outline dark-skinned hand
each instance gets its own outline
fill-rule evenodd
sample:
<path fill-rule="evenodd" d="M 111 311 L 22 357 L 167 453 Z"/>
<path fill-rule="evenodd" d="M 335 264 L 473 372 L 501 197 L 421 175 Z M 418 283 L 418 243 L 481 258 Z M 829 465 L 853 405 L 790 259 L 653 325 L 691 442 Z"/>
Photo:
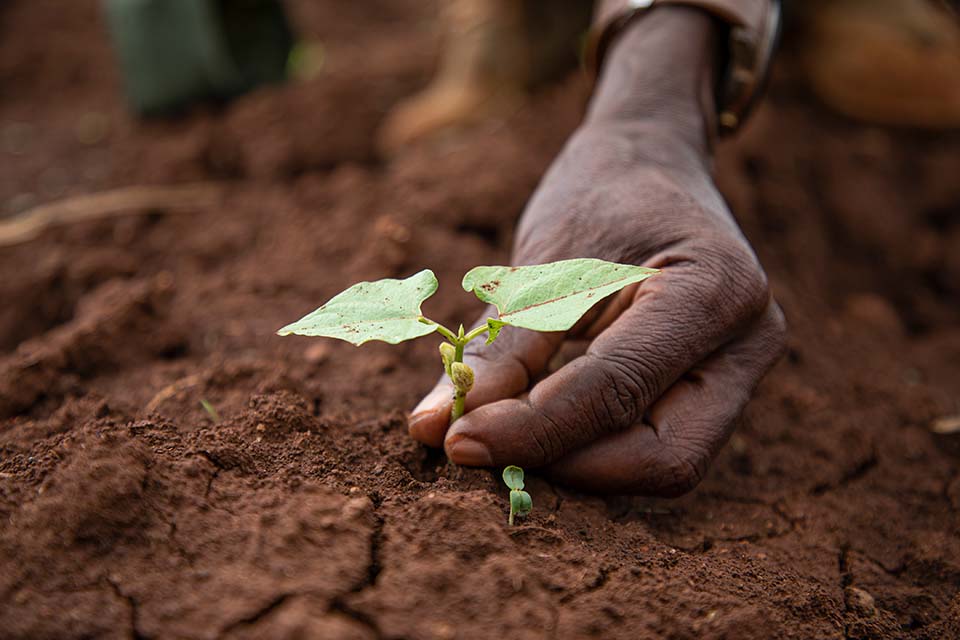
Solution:
<path fill-rule="evenodd" d="M 477 340 L 468 346 L 464 361 L 475 369 L 476 385 L 467 398 L 467 413 L 448 429 L 453 389 L 443 379 L 411 414 L 410 435 L 429 446 L 444 446 L 451 461 L 461 465 L 537 468 L 560 483 L 588 491 L 673 496 L 694 488 L 729 435 L 758 382 L 782 354 L 785 338 L 784 318 L 770 295 L 763 270 L 711 180 L 700 82 L 711 71 L 712 27 L 708 19 L 691 8 L 659 8 L 644 18 L 646 37 L 639 26 L 616 45 L 588 117 L 550 169 L 521 217 L 513 254 L 513 264 L 536 264 L 580 256 L 658 268 L 663 273 L 610 297 L 567 334 L 537 332 L 507 327 L 492 346 Z M 586 353 L 544 377 L 548 363 L 567 338 L 590 339 Z M 670 65 L 659 72 L 638 68 L 636 61 L 652 51 L 670 53 Z M 678 65 L 690 73 L 670 73 Z M 497 316 L 492 308 L 480 318 Z"/>

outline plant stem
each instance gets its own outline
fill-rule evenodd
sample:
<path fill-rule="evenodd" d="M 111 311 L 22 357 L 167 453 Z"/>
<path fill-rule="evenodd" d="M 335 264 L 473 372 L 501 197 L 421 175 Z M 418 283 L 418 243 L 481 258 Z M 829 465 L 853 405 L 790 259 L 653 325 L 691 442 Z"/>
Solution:
<path fill-rule="evenodd" d="M 515 514 L 512 505 L 511 507 L 508 520 L 508 525 L 510 526 L 514 526 L 514 518 Z"/>
<path fill-rule="evenodd" d="M 466 394 L 458 389 L 455 390 L 453 407 L 451 413 L 450 423 L 451 425 L 464 414 L 465 406 L 465 400 Z M 455 351 L 454 362 L 463 362 L 463 357 L 464 349 L 467 339 L 458 339 L 455 343 Z"/>
<path fill-rule="evenodd" d="M 442 325 L 440 324 L 425 318 L 421 318 L 421 322 L 425 324 L 433 324 L 437 332 L 438 332 L 451 343 L 455 345 L 458 341 L 458 336 Z"/>
<path fill-rule="evenodd" d="M 482 324 L 484 325 L 479 326 L 468 333 L 464 336 L 465 344 L 468 343 L 477 337 L 490 330 L 486 324 Z"/>
<path fill-rule="evenodd" d="M 463 363 L 464 347 L 470 342 L 484 333 L 489 331 L 488 325 L 484 324 L 465 334 L 462 323 L 456 333 L 440 324 L 425 317 L 421 316 L 418 321 L 425 324 L 433 325 L 436 331 L 455 347 L 455 353 L 454 362 Z M 454 400 L 450 420 L 451 425 L 464 414 L 466 393 L 455 389 Z"/>

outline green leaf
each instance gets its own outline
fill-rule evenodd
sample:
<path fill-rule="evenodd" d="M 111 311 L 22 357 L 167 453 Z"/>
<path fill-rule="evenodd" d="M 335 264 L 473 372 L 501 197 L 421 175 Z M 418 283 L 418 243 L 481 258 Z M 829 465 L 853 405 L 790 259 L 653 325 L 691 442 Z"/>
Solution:
<path fill-rule="evenodd" d="M 487 345 L 491 344 L 495 341 L 503 327 L 506 326 L 506 323 L 492 318 L 487 318 L 488 336 L 486 342 Z"/>
<path fill-rule="evenodd" d="M 297 321 L 282 328 L 277 333 L 282 336 L 293 334 L 329 337 L 344 340 L 358 346 L 370 341 L 377 340 L 394 344 L 426 335 L 436 330 L 436 324 L 420 322 L 420 305 L 436 291 L 439 283 L 431 270 L 424 270 L 404 280 L 386 279 L 355 284 L 339 294 L 318 309 Z"/>
<path fill-rule="evenodd" d="M 526 491 L 515 490 L 510 492 L 510 502 L 513 513 L 517 515 L 524 515 L 528 513 L 532 510 L 532 500 L 530 496 Z"/>
<path fill-rule="evenodd" d="M 503 472 L 502 476 L 505 483 L 511 490 L 522 490 L 524 487 L 524 473 L 522 468 L 512 465 L 506 467 Z"/>
<path fill-rule="evenodd" d="M 499 312 L 499 321 L 504 324 L 540 331 L 564 331 L 569 329 L 597 302 L 631 284 L 639 282 L 660 272 L 655 269 L 614 263 L 596 259 L 574 259 L 539 265 L 515 267 L 489 266 L 475 267 L 465 275 L 461 286 L 467 291 L 473 291 L 480 300 L 495 305 Z"/>

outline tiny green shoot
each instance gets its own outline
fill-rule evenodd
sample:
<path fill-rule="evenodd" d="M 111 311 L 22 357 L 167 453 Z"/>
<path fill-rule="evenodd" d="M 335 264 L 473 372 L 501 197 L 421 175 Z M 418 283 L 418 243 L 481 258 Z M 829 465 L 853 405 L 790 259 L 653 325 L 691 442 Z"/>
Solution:
<path fill-rule="evenodd" d="M 485 334 L 487 344 L 493 343 L 505 327 L 514 327 L 543 332 L 567 331 L 601 300 L 630 285 L 638 283 L 659 272 L 655 269 L 585 258 L 518 267 L 480 266 L 471 269 L 462 280 L 463 289 L 476 295 L 480 300 L 496 307 L 499 315 L 466 332 L 462 324 L 455 331 L 422 315 L 420 305 L 437 291 L 438 282 L 433 272 L 426 269 L 405 279 L 386 279 L 355 284 L 299 320 L 283 327 L 277 333 L 282 336 L 293 334 L 336 338 L 359 346 L 371 340 L 395 344 L 437 332 L 444 338 L 439 350 L 444 370 L 453 387 L 450 424 L 464 415 L 466 397 L 476 383 L 473 369 L 463 361 L 465 346 Z M 522 492 L 529 511 L 530 497 Z M 512 513 L 514 497 L 511 493 Z"/>
<path fill-rule="evenodd" d="M 513 527 L 515 516 L 525 516 L 532 510 L 532 500 L 529 494 L 524 489 L 524 471 L 519 467 L 511 465 L 506 467 L 503 472 L 502 476 L 505 483 L 510 489 L 510 511 L 508 519 L 508 524 Z"/>
<path fill-rule="evenodd" d="M 216 409 L 211 402 L 206 399 L 201 399 L 200 403 L 202 407 L 206 412 L 214 423 L 220 422 L 220 417 Z"/>

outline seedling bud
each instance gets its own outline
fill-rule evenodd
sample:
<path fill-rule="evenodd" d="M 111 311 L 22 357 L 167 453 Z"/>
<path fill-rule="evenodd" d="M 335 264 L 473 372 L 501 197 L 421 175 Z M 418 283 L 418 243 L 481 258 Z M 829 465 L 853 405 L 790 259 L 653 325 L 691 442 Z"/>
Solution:
<path fill-rule="evenodd" d="M 462 362 L 453 362 L 450 366 L 450 376 L 455 388 L 459 393 L 466 394 L 473 388 L 474 382 L 474 372 L 470 366 Z"/>
<path fill-rule="evenodd" d="M 511 465 L 505 468 L 502 475 L 505 484 L 511 489 L 510 496 L 510 512 L 508 522 L 511 527 L 514 523 L 515 516 L 524 516 L 532 510 L 532 499 L 528 493 L 523 491 L 524 483 L 524 471 L 519 467 Z"/>
<path fill-rule="evenodd" d="M 451 364 L 455 361 L 456 348 L 450 342 L 444 342 L 439 345 L 439 350 L 445 371 L 449 377 L 451 375 Z"/>
<path fill-rule="evenodd" d="M 511 511 L 520 516 L 523 516 L 530 512 L 532 508 L 532 500 L 529 494 L 525 491 L 511 491 L 510 495 Z"/>

